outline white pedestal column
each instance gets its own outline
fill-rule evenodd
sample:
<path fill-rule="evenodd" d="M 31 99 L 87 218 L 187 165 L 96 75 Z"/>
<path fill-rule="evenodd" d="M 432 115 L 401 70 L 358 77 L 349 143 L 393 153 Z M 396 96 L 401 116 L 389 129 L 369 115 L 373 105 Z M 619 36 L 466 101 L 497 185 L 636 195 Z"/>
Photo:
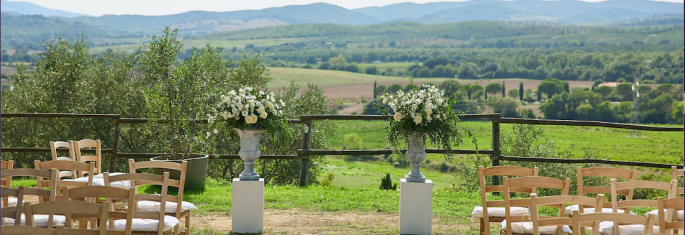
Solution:
<path fill-rule="evenodd" d="M 400 234 L 431 234 L 432 202 L 433 185 L 431 180 L 427 180 L 424 182 L 406 182 L 405 179 L 401 179 L 400 190 Z"/>
<path fill-rule="evenodd" d="M 238 178 L 234 178 L 232 184 L 232 233 L 263 233 L 264 209 L 264 178 L 260 178 L 259 181 L 242 181 Z"/>

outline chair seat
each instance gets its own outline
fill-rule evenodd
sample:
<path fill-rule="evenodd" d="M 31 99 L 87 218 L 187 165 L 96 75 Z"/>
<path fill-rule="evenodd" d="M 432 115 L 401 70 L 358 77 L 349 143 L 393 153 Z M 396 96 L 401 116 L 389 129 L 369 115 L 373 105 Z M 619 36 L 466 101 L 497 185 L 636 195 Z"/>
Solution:
<path fill-rule="evenodd" d="M 17 206 L 17 202 L 19 200 L 15 197 L 8 197 L 8 207 L 15 207 Z"/>
<path fill-rule="evenodd" d="M 505 217 L 505 208 L 501 207 L 488 207 L 488 217 Z M 472 222 L 478 222 L 483 216 L 483 207 L 479 206 L 475 206 L 472 212 Z M 528 209 L 524 207 L 510 207 L 511 209 L 511 216 L 520 216 L 527 215 L 528 213 Z"/>
<path fill-rule="evenodd" d="M 521 234 L 533 234 L 533 222 L 514 222 L 510 224 L 512 227 L 511 229 L 512 233 Z M 539 230 L 540 234 L 556 234 L 557 226 L 542 226 Z M 567 233 L 571 235 L 572 231 L 569 226 L 564 225 L 562 228 L 562 233 Z M 503 230 L 507 230 L 506 223 L 506 219 L 500 223 Z"/>
<path fill-rule="evenodd" d="M 141 232 L 157 232 L 159 223 L 159 220 L 149 219 L 133 219 L 131 225 L 132 231 Z M 172 216 L 164 216 L 164 232 L 173 229 L 177 225 L 181 222 L 176 218 Z M 126 226 L 126 219 L 114 220 L 115 229 L 120 230 L 124 230 Z"/>
<path fill-rule="evenodd" d="M 579 206 L 577 205 L 570 205 L 572 206 L 567 206 L 565 209 L 565 214 L 568 215 L 572 215 L 574 210 L 579 210 Z M 595 212 L 595 208 L 584 208 L 584 212 L 580 212 L 583 213 L 593 213 Z M 604 213 L 613 213 L 613 209 L 611 208 L 603 208 L 602 211 Z M 618 213 L 624 213 L 625 211 L 621 209 L 617 209 Z M 630 212 L 631 214 L 635 214 L 636 213 Z"/>
<path fill-rule="evenodd" d="M 682 210 L 678 210 L 677 213 L 677 220 L 682 221 L 684 220 L 684 211 Z M 655 216 L 655 218 L 658 218 L 658 209 L 645 213 L 647 214 L 645 215 L 651 214 Z"/>
<path fill-rule="evenodd" d="M 105 186 L 104 178 L 104 174 L 93 175 L 93 180 L 92 185 L 95 186 Z M 111 182 L 111 186 L 121 188 L 130 189 L 131 187 L 130 181 L 118 181 L 116 182 Z M 64 181 L 74 181 L 83 183 L 87 183 L 88 181 L 88 177 L 79 177 L 81 178 L 72 179 L 68 179 Z M 108 174 L 111 176 L 115 176 L 117 175 L 126 174 L 124 173 L 116 172 Z"/>
<path fill-rule="evenodd" d="M 70 157 L 57 157 L 56 160 L 73 161 Z"/>
<path fill-rule="evenodd" d="M 138 211 L 145 212 L 155 212 L 159 211 L 159 208 L 161 204 L 160 202 L 150 201 L 139 201 L 138 204 Z M 165 213 L 175 213 L 176 211 L 177 203 L 175 202 L 171 202 L 167 201 L 165 207 Z M 189 202 L 183 201 L 181 205 L 181 210 L 182 212 L 194 210 L 198 208 L 193 204 Z"/>
<path fill-rule="evenodd" d="M 619 225 L 619 232 L 621 235 L 628 234 L 643 234 L 644 230 L 644 225 L 632 224 L 630 225 Z M 606 222 L 600 222 L 599 227 L 599 233 L 605 235 L 613 235 L 613 222 L 609 221 L 604 221 Z M 657 226 L 653 226 L 653 228 L 652 232 L 659 232 L 659 227 Z"/>
<path fill-rule="evenodd" d="M 35 215 L 33 216 L 34 220 L 34 227 L 41 227 L 46 228 L 48 225 L 49 220 L 49 216 L 47 215 Z M 66 220 L 65 216 L 61 215 L 54 215 L 53 220 L 53 225 L 56 226 L 62 226 L 64 225 Z M 5 218 L 5 224 L 8 226 L 13 226 L 15 222 L 16 221 L 12 218 Z M 25 216 L 23 213 L 21 216 L 21 220 L 20 222 L 21 226 L 25 226 L 26 225 Z"/>

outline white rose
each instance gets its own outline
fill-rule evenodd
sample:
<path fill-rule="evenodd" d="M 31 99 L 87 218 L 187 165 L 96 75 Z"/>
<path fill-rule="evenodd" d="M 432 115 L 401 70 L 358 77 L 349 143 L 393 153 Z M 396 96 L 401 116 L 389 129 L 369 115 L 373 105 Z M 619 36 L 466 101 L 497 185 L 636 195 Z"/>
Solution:
<path fill-rule="evenodd" d="M 393 110 L 394 112 L 397 108 L 397 107 L 394 103 L 390 103 L 390 106 Z"/>
<path fill-rule="evenodd" d="M 265 111 L 264 107 L 259 107 L 257 110 L 257 112 L 261 114 L 264 113 L 265 113 Z"/>
<path fill-rule="evenodd" d="M 421 116 L 422 115 L 417 115 L 413 120 L 416 125 L 419 125 L 422 121 L 423 120 Z"/>
<path fill-rule="evenodd" d="M 261 96 L 263 96 L 265 93 L 263 91 L 259 91 L 258 95 L 259 94 Z"/>
<path fill-rule="evenodd" d="M 396 112 L 394 116 L 394 120 L 399 122 L 403 117 L 402 114 L 401 114 L 398 112 Z"/>
<path fill-rule="evenodd" d="M 241 88 L 240 90 L 239 88 L 239 93 L 244 93 L 245 91 L 245 90 Z"/>
<path fill-rule="evenodd" d="M 254 89 L 252 87 L 249 87 L 245 88 L 248 92 L 250 92 Z"/>
<path fill-rule="evenodd" d="M 214 134 L 218 134 L 218 130 L 216 129 L 214 129 L 213 132 Z"/>
<path fill-rule="evenodd" d="M 426 121 L 429 123 L 432 121 L 432 117 L 429 115 L 428 114 Z"/>
<path fill-rule="evenodd" d="M 266 112 L 262 112 L 259 116 L 260 118 L 265 119 L 267 118 L 267 113 Z"/>
<path fill-rule="evenodd" d="M 228 117 L 228 113 L 225 111 L 223 112 L 221 113 L 223 114 L 221 114 L 224 119 L 225 120 L 226 120 L 230 117 Z"/>
<path fill-rule="evenodd" d="M 211 133 L 209 132 L 206 133 L 206 138 L 209 138 L 211 135 Z"/>
<path fill-rule="evenodd" d="M 432 114 L 432 110 L 430 106 L 426 106 L 425 108 L 424 106 L 424 111 L 425 111 L 427 115 L 431 115 Z"/>

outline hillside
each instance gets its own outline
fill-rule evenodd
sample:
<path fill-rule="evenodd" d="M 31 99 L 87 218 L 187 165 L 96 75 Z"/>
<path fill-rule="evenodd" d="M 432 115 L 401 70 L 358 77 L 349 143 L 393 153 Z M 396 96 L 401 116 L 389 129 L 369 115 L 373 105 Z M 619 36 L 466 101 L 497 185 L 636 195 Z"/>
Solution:
<path fill-rule="evenodd" d="M 0 3 L 0 8 L 2 13 L 6 13 L 14 15 L 35 15 L 52 16 L 66 17 L 68 18 L 73 17 L 86 16 L 83 14 L 75 13 L 66 11 L 58 10 L 51 9 L 39 6 L 35 4 L 27 2 L 20 2 L 1 0 Z"/>
<path fill-rule="evenodd" d="M 2 46 L 16 44 L 27 41 L 38 43 L 49 40 L 52 38 L 64 38 L 73 39 L 82 34 L 86 36 L 86 38 L 111 36 L 106 31 L 94 28 L 80 22 L 71 22 L 59 17 L 48 17 L 37 15 L 13 15 L 2 13 L 0 17 L 2 24 L 0 24 L 0 33 L 2 36 Z"/>

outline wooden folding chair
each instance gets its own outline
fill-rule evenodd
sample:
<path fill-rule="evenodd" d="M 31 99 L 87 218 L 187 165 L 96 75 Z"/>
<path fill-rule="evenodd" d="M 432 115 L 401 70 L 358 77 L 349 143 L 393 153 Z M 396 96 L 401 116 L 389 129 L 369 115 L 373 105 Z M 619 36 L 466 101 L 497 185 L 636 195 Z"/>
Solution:
<path fill-rule="evenodd" d="M 682 197 L 678 197 L 666 200 L 662 197 L 657 197 L 658 209 L 658 217 L 659 227 L 660 233 L 665 233 L 669 230 L 673 230 L 677 234 L 678 229 L 684 229 L 683 221 L 679 221 L 677 217 L 677 211 L 680 210 L 682 211 L 684 208 L 684 202 Z"/>
<path fill-rule="evenodd" d="M 190 227 L 190 214 L 191 210 L 182 208 L 183 204 L 191 204 L 188 202 L 183 202 L 183 197 L 187 167 L 187 162 L 183 161 L 179 163 L 156 161 L 135 162 L 133 159 L 129 159 L 129 167 L 130 173 L 135 173 L 137 169 L 152 168 L 162 169 L 166 171 L 179 171 L 180 175 L 179 180 L 170 179 L 169 186 L 178 188 L 178 196 L 168 195 L 166 208 L 175 208 L 175 210 L 166 210 L 166 214 L 177 218 L 177 219 L 185 221 L 185 226 L 180 231 L 181 234 L 188 234 Z M 132 188 L 137 186 L 131 181 Z M 145 204 L 149 204 L 149 202 L 141 202 Z M 156 207 L 152 209 L 156 210 Z"/>
<path fill-rule="evenodd" d="M 0 161 L 0 170 L 4 170 L 13 169 L 13 165 L 14 161 L 13 160 L 10 160 L 6 161 Z M 0 179 L 0 185 L 7 188 L 11 187 L 11 183 L 12 177 L 5 177 L 4 179 Z M 3 203 L 3 207 L 8 207 L 9 203 L 10 197 L 5 197 L 7 198 L 3 198 L 2 205 Z"/>
<path fill-rule="evenodd" d="M 128 206 L 127 213 L 132 213 L 132 222 L 127 221 L 126 226 L 128 229 L 129 225 L 146 225 L 142 223 L 157 223 L 156 232 L 142 231 L 137 227 L 131 226 L 131 230 L 132 234 L 141 235 L 157 235 L 178 234 L 178 231 L 180 222 L 174 216 L 167 216 L 165 212 L 167 199 L 169 198 L 168 194 L 168 187 L 170 183 L 169 172 L 166 172 L 162 175 L 152 174 L 134 173 L 111 176 L 105 172 L 105 184 L 109 186 L 112 182 L 125 181 L 130 181 L 132 185 L 140 186 L 143 185 L 161 185 L 161 193 L 153 195 L 135 193 L 133 206 Z M 152 212 L 140 212 L 137 205 L 141 201 L 152 201 L 160 204 L 159 210 Z M 164 225 L 171 220 L 174 225 L 169 228 Z M 122 224 L 115 221 L 117 227 Z M 133 186 L 131 190 L 137 190 Z"/>
<path fill-rule="evenodd" d="M 85 186 L 81 187 L 68 189 L 63 187 L 64 194 L 69 200 L 86 201 L 100 201 L 97 199 L 104 199 L 104 202 L 108 202 L 111 206 L 109 209 L 109 224 L 114 224 L 114 220 L 125 219 L 127 224 L 123 230 L 129 235 L 131 232 L 131 222 L 133 217 L 133 213 L 128 213 L 125 211 L 119 211 L 115 209 L 114 201 L 125 201 L 127 208 L 133 208 L 135 203 L 135 189 L 125 189 L 107 186 Z M 93 223 L 92 227 L 103 226 L 102 224 Z"/>
<path fill-rule="evenodd" d="M 652 234 L 653 230 L 653 226 L 655 222 L 654 216 L 650 215 L 645 217 L 645 216 L 634 215 L 626 213 L 584 213 L 582 214 L 575 210 L 572 219 L 574 223 L 574 228 L 583 226 L 584 227 L 592 226 L 598 222 L 607 221 L 612 221 L 614 225 L 617 224 L 629 224 L 640 225 L 643 227 L 642 234 Z M 582 234 L 580 230 L 574 230 L 573 235 L 585 235 L 584 230 Z M 613 234 L 620 234 L 617 226 L 613 226 Z M 600 234 L 600 229 L 592 229 L 592 235 Z"/>
<path fill-rule="evenodd" d="M 95 162 L 95 168 L 93 174 L 102 174 L 101 162 L 102 162 L 101 144 L 100 140 L 85 139 L 80 141 L 74 141 L 73 144 L 76 157 L 76 161 L 85 163 L 90 162 Z M 83 156 L 81 150 L 85 148 L 95 148 L 95 155 L 89 155 Z M 79 176 L 84 178 L 85 172 L 79 172 Z"/>
<path fill-rule="evenodd" d="M 88 180 L 85 182 L 81 182 L 73 180 L 74 179 L 60 180 L 58 179 L 56 183 L 57 188 L 67 187 L 69 188 L 85 186 L 92 186 L 93 179 L 94 163 L 83 163 L 75 161 L 50 161 L 42 162 L 37 159 L 34 163 L 35 168 L 39 170 L 44 169 L 52 169 L 72 171 L 79 172 L 88 172 Z M 42 178 L 37 178 L 37 188 L 43 188 L 48 186 L 43 183 Z M 59 200 L 65 199 L 58 189 L 56 198 Z"/>
<path fill-rule="evenodd" d="M 487 198 L 487 193 L 500 192 L 504 192 L 502 185 L 487 186 L 486 176 L 537 176 L 539 169 L 536 167 L 533 169 L 515 166 L 498 166 L 487 168 L 480 166 L 478 168 L 482 206 L 481 209 L 481 213 L 477 213 L 478 207 L 474 208 L 474 212 L 472 214 L 472 220 L 478 219 L 480 223 L 480 233 L 490 235 L 490 222 L 501 222 L 505 219 L 504 210 L 504 201 L 489 201 Z M 517 208 L 516 212 L 511 213 L 515 216 L 520 216 L 524 208 Z M 534 193 L 536 189 L 530 188 L 526 188 L 526 193 Z"/>
<path fill-rule="evenodd" d="M 540 235 L 543 229 L 547 228 L 546 235 L 553 230 L 556 230 L 557 226 L 567 226 L 572 227 L 573 223 L 572 219 L 567 217 L 548 217 L 546 218 L 540 215 L 539 211 L 539 207 L 544 207 L 549 206 L 556 207 L 560 205 L 574 204 L 588 206 L 594 208 L 602 209 L 604 204 L 604 194 L 598 194 L 597 197 L 576 196 L 570 195 L 554 196 L 542 197 L 538 198 L 536 194 L 531 194 L 531 204 L 530 208 L 531 214 L 530 214 L 533 230 L 531 234 L 536 235 Z M 592 227 L 594 231 L 599 228 L 599 222 L 596 222 Z M 584 231 L 584 228 L 580 227 L 573 227 L 573 231 L 577 229 Z"/>
<path fill-rule="evenodd" d="M 547 177 L 532 176 L 521 177 L 510 179 L 506 175 L 503 180 L 505 215 L 505 226 L 500 230 L 500 234 L 513 235 L 512 223 L 521 223 L 521 227 L 525 221 L 519 222 L 511 222 L 516 218 L 511 213 L 511 207 L 525 207 L 530 208 L 531 202 L 531 198 L 515 199 L 511 199 L 510 193 L 519 192 L 528 193 L 532 189 L 544 188 L 553 189 L 557 189 L 561 191 L 560 195 L 564 196 L 568 194 L 570 186 L 570 179 L 561 180 Z M 564 217 L 564 212 L 565 204 L 561 204 L 554 206 L 549 204 L 548 206 L 559 208 L 558 217 Z M 557 234 L 562 234 L 562 228 L 560 225 L 557 229 Z M 522 216 L 525 220 L 525 216 Z"/>
<path fill-rule="evenodd" d="M 53 161 L 60 160 L 75 161 L 76 159 L 72 140 L 70 140 L 66 142 L 64 141 L 50 141 L 50 145 L 52 158 Z M 59 175 L 61 177 L 59 178 L 65 177 L 69 177 L 73 178 L 77 177 L 76 172 L 72 171 L 61 171 Z M 69 153 L 69 157 L 59 157 L 57 150 L 63 148 L 64 148 L 68 149 Z"/>
<path fill-rule="evenodd" d="M 579 196 L 586 196 L 586 194 L 611 194 L 611 186 L 587 186 L 584 182 L 585 177 L 605 177 L 611 179 L 621 179 L 631 181 L 636 181 L 638 174 L 638 170 L 629 170 L 611 167 L 601 167 L 583 168 L 579 166 L 577 168 L 577 190 Z M 595 212 L 595 210 L 582 205 L 567 206 L 565 211 L 567 215 L 572 215 L 572 211 L 577 209 L 582 213 Z M 621 195 L 625 195 L 626 200 L 632 200 L 634 189 L 631 188 L 627 189 L 623 189 L 616 192 Z M 607 202 L 603 205 L 604 211 L 601 212 L 613 212 L 612 206 L 611 202 Z M 618 208 L 620 212 L 625 212 L 625 208 Z"/>

